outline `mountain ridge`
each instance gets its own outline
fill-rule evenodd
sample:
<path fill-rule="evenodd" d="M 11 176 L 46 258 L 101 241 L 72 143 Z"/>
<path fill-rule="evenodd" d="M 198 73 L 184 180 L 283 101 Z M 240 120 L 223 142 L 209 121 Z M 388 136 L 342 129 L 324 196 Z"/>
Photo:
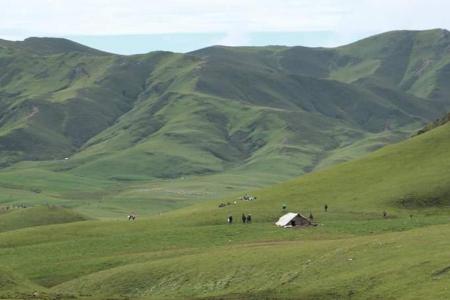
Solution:
<path fill-rule="evenodd" d="M 25 160 L 49 160 L 49 169 L 62 170 L 58 162 L 62 158 L 72 156 L 63 169 L 81 175 L 130 178 L 134 176 L 171 178 L 193 174 L 211 174 L 237 168 L 249 173 L 272 169 L 288 177 L 310 171 L 319 165 L 327 165 L 363 154 L 384 144 L 404 138 L 438 116 L 443 109 L 450 109 L 450 91 L 446 88 L 448 80 L 442 75 L 450 64 L 448 30 L 388 32 L 337 48 L 279 47 L 231 47 L 217 46 L 200 49 L 186 54 L 163 52 L 124 56 L 100 52 L 66 40 L 33 38 L 22 42 L 40 55 L 10 53 L 0 49 L 0 66 L 5 67 L 5 74 L 0 77 L 0 146 L 3 167 Z M 352 144 L 359 145 L 345 155 L 338 154 L 341 148 L 348 149 Z M 331 153 L 342 158 L 324 160 Z M 406 52 L 409 61 L 397 59 Z M 171 160 L 179 163 L 177 167 L 169 166 Z M 418 77 L 415 67 L 421 70 Z M 391 69 L 399 64 L 404 67 Z"/>

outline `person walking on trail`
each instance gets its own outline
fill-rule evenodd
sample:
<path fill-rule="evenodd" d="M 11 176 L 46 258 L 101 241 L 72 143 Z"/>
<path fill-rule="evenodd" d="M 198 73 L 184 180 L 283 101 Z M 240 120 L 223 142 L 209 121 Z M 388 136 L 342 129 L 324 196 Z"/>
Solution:
<path fill-rule="evenodd" d="M 324 207 L 325 212 L 327 212 L 328 208 L 328 205 L 326 203 Z"/>
<path fill-rule="evenodd" d="M 233 218 L 231 215 L 228 217 L 228 224 L 232 224 Z"/>
<path fill-rule="evenodd" d="M 252 219 L 251 215 L 250 214 L 248 215 L 247 216 L 246 222 L 248 223 L 251 223 Z"/>
<path fill-rule="evenodd" d="M 242 217 L 242 221 L 245 225 L 247 218 L 243 212 Z"/>
<path fill-rule="evenodd" d="M 309 217 L 309 218 L 311 222 L 314 218 L 312 214 L 312 213 L 311 211 Z"/>

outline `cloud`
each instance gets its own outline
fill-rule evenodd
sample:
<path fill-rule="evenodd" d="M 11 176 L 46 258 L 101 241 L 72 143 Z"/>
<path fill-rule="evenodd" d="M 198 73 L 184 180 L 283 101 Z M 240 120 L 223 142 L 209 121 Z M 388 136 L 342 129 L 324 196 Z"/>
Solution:
<path fill-rule="evenodd" d="M 354 1 L 353 5 L 347 9 L 345 14 L 341 20 L 336 26 L 335 30 L 340 32 L 369 31 L 383 32 L 385 31 L 403 29 L 415 29 L 450 28 L 450 18 L 448 18 L 448 12 L 450 9 L 450 2 L 445 0 L 397 0 L 393 1 L 381 0 L 376 1 L 364 0 Z"/>
<path fill-rule="evenodd" d="M 155 1 L 136 0 L 132 1 L 118 0 L 57 0 L 0 0 L 0 4 L 5 8 L 0 13 L 0 31 L 6 28 L 13 28 L 22 32 L 27 33 L 54 35 L 79 35 L 132 34 L 145 34 L 187 32 L 236 32 L 235 28 L 245 27 L 250 31 L 282 31 L 319 30 L 333 25 L 339 17 L 342 12 L 329 0 L 305 1 L 298 1 L 286 0 L 282 1 L 258 0 L 237 1 L 233 0 L 183 0 Z"/>
<path fill-rule="evenodd" d="M 222 42 L 232 44 L 248 40 L 248 32 L 287 32 L 334 31 L 344 36 L 352 36 L 366 32 L 373 33 L 396 29 L 420 29 L 440 27 L 450 28 L 450 19 L 446 16 L 450 8 L 450 2 L 443 0 L 314 0 L 198 0 L 76 0 L 0 0 L 0 37 L 11 36 L 17 37 L 36 36 L 105 35 L 151 34 L 217 32 L 227 34 Z"/>
<path fill-rule="evenodd" d="M 227 32 L 225 36 L 216 42 L 214 42 L 214 44 L 230 46 L 236 46 L 249 45 L 251 42 L 251 38 L 248 32 L 237 30 L 233 31 L 231 31 Z"/>

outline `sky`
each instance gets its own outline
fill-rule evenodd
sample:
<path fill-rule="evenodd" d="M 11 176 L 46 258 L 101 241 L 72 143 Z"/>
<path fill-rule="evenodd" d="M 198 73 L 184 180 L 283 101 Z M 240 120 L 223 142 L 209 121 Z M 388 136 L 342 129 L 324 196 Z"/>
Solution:
<path fill-rule="evenodd" d="M 126 54 L 144 53 L 156 50 L 164 50 L 178 52 L 186 52 L 212 45 L 246 46 L 277 45 L 296 45 L 332 47 L 349 43 L 368 36 L 386 31 L 403 29 L 418 30 L 437 28 L 450 29 L 450 1 L 443 0 L 236 0 L 48 0 L 0 0 L 0 39 L 21 40 L 31 36 L 61 37 L 68 38 L 95 48 L 115 53 Z"/>

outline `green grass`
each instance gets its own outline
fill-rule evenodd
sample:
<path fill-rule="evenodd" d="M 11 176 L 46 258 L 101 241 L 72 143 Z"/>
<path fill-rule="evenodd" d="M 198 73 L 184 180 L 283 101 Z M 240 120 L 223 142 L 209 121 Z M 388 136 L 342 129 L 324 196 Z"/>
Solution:
<path fill-rule="evenodd" d="M 383 144 L 377 137 L 391 141 L 402 139 L 440 114 L 442 107 L 449 108 L 446 75 L 449 57 L 446 51 L 450 40 L 445 30 L 389 32 L 338 48 L 274 47 L 211 47 L 185 54 L 157 52 L 142 55 L 120 56 L 102 52 L 62 39 L 34 38 L 21 42 L 2 42 L 0 64 L 4 73 L 0 82 L 1 109 L 0 124 L 0 165 L 5 166 L 24 161 L 43 161 L 47 170 L 92 178 L 124 181 L 166 179 L 226 173 L 243 173 L 254 176 L 270 170 L 280 179 L 291 178 L 325 166 L 364 155 Z M 71 158 L 61 165 L 65 157 Z"/>
<path fill-rule="evenodd" d="M 59 224 L 50 218 L 47 225 L 10 230 L 0 233 L 0 263 L 5 270 L 15 270 L 12 274 L 5 271 L 5 276 L 18 276 L 24 279 L 17 288 L 10 287 L 0 293 L 11 298 L 30 295 L 35 289 L 50 297 L 119 298 L 218 298 L 222 299 L 261 298 L 302 298 L 306 299 L 369 298 L 398 299 L 422 298 L 445 299 L 448 294 L 448 235 L 450 231 L 450 197 L 447 153 L 450 148 L 450 125 L 446 124 L 423 134 L 394 145 L 387 146 L 363 158 L 318 171 L 291 181 L 268 188 L 252 191 L 257 200 L 247 202 L 224 196 L 223 200 L 211 200 L 161 214 L 145 217 L 141 216 L 134 222 L 126 221 L 126 215 L 116 218 Z M 319 226 L 294 230 L 277 228 L 273 224 L 282 213 L 282 204 L 288 205 L 287 211 L 299 211 L 307 215 L 311 212 Z M 238 221 L 242 212 L 252 214 L 254 223 L 245 225 Z M 53 215 L 47 208 L 38 207 L 19 211 L 26 212 L 36 208 L 36 215 Z M 177 183 L 187 188 L 195 181 L 188 178 Z M 235 216 L 236 224 L 226 225 L 226 219 L 229 214 Z M 144 181 L 135 189 L 158 187 Z M 218 204 L 224 201 L 232 204 L 220 209 Z M 327 213 L 322 210 L 325 203 L 330 207 Z M 382 211 L 387 211 L 389 217 L 383 218 Z M 10 222 L 20 222 L 17 218 Z"/>
<path fill-rule="evenodd" d="M 52 224 L 56 224 L 74 222 L 87 220 L 86 218 L 79 214 L 64 208 L 53 206 L 19 207 L 20 208 L 8 206 L 2 208 L 2 212 L 0 212 L 0 231 L 7 231 L 30 227 Z"/>
<path fill-rule="evenodd" d="M 441 263 L 449 258 L 445 250 L 449 244 L 441 240 L 430 252 L 421 246 L 442 237 L 441 231 L 449 228 L 437 227 L 427 231 L 413 231 L 406 234 L 389 234 L 364 238 L 358 238 L 335 241 L 317 241 L 249 244 L 237 246 L 227 246 L 196 255 L 189 254 L 181 255 L 175 258 L 164 258 L 153 261 L 114 268 L 88 276 L 82 279 L 63 284 L 55 290 L 60 291 L 83 291 L 86 295 L 95 291 L 100 295 L 131 295 L 135 297 L 195 297 L 199 295 L 203 297 L 234 298 L 278 298 L 331 299 L 350 297 L 360 299 L 375 298 L 392 299 L 399 298 L 422 297 L 445 298 L 448 293 L 445 286 L 448 282 L 447 265 Z M 406 258 L 404 254 L 405 248 L 411 249 Z M 432 258 L 427 259 L 432 252 Z M 409 274 L 404 273 L 407 268 Z"/>
<path fill-rule="evenodd" d="M 357 64 L 344 67 L 331 72 L 330 77 L 331 79 L 335 79 L 346 82 L 353 82 L 361 78 L 367 77 L 373 74 L 378 67 L 380 62 L 376 60 L 366 60 Z"/>
<path fill-rule="evenodd" d="M 1 42 L 0 63 L 5 73 L 0 79 L 1 112 L 0 121 L 0 162 L 4 167 L 0 172 L 0 207 L 27 206 L 0 212 L 0 298 L 29 298 L 36 290 L 42 298 L 113 298 L 204 298 L 399 299 L 448 299 L 448 236 L 450 232 L 450 184 L 448 152 L 450 148 L 450 124 L 446 124 L 392 146 L 412 133 L 447 107 L 448 31 L 435 30 L 420 32 L 392 32 L 334 49 L 294 47 L 213 47 L 186 54 L 160 52 L 126 57 L 102 53 L 64 40 L 33 39 L 23 43 Z M 313 214 L 318 226 L 291 231 L 273 226 L 285 203 L 289 210 Z M 253 224 L 239 224 L 241 213 L 253 214 Z M 258 197 L 249 202 L 238 200 L 246 191 Z M 139 216 L 134 223 L 125 218 L 131 211 Z M 226 225 L 228 214 L 234 215 L 237 224 Z M 231 204 L 219 209 L 221 202 Z"/>

